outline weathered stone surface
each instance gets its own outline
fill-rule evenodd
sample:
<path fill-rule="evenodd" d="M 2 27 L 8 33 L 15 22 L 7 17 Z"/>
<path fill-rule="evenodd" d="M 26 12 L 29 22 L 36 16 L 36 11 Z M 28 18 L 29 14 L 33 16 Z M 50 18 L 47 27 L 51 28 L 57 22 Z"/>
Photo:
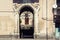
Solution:
<path fill-rule="evenodd" d="M 15 31 L 17 36 L 18 34 L 19 36 L 19 14 L 20 12 L 18 11 L 22 10 L 20 9 L 26 5 L 28 5 L 34 9 L 34 16 L 35 14 L 34 18 L 35 16 L 34 20 L 34 24 L 35 22 L 34 27 L 34 32 L 35 34 L 40 36 L 41 35 L 45 35 L 46 37 L 46 33 L 47 31 L 47 35 L 52 36 L 50 35 L 54 34 L 55 30 L 55 27 L 53 21 L 53 16 L 52 7 L 55 1 L 56 0 L 39 0 L 39 3 L 34 3 L 30 4 L 32 3 L 25 4 L 21 4 L 13 3 L 13 0 L 1 0 L 0 3 L 1 4 L 0 7 L 0 35 L 15 35 Z"/>

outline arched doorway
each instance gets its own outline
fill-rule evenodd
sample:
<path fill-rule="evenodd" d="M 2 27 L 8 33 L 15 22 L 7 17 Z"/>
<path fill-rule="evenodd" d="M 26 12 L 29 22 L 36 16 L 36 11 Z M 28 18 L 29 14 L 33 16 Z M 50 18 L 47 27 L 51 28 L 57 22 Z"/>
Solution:
<path fill-rule="evenodd" d="M 19 16 L 19 28 L 20 32 L 19 30 L 20 36 L 20 38 L 34 38 L 34 12 L 33 8 L 32 8 L 29 6 L 25 6 L 21 8 Z"/>

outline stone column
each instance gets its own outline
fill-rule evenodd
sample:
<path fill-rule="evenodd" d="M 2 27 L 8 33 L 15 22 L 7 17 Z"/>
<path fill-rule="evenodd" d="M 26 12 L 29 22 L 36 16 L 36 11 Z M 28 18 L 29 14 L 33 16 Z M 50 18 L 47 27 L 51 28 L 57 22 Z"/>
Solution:
<path fill-rule="evenodd" d="M 38 28 L 38 10 L 40 8 L 36 8 L 38 9 L 35 9 L 36 10 L 34 14 L 34 26 L 35 34 L 35 38 L 39 37 L 36 35 L 40 34 L 37 32 L 39 31 Z"/>

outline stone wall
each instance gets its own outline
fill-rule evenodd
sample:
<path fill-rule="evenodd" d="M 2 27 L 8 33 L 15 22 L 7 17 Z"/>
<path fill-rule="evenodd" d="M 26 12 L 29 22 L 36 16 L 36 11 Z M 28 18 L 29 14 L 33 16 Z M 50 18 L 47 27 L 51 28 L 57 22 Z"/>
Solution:
<path fill-rule="evenodd" d="M 18 25 L 19 21 L 18 19 L 19 19 L 18 15 L 19 17 L 19 11 L 18 11 L 20 6 L 22 5 L 18 4 L 17 6 L 16 5 L 14 6 L 13 0 L 1 0 L 0 3 L 0 35 L 7 35 L 14 34 L 15 30 L 17 32 L 19 29 L 19 25 L 18 27 L 19 23 Z M 38 4 L 37 4 L 39 9 L 36 14 L 38 14 L 38 21 L 37 19 L 38 23 L 38 27 L 37 32 L 38 30 L 38 35 L 42 35 L 41 34 L 43 35 L 43 33 L 46 37 L 46 32 L 48 32 L 48 35 L 50 35 L 54 33 L 55 32 L 55 28 L 53 24 L 55 24 L 53 22 L 53 18 L 52 7 L 54 3 L 55 0 L 46 0 L 48 1 L 44 0 L 40 0 Z M 32 4 L 27 4 L 33 6 L 33 8 L 36 12 L 36 7 L 35 9 L 36 6 L 36 3 Z M 16 7 L 18 8 L 16 9 L 14 9 L 15 6 Z M 46 30 L 47 27 L 47 31 Z M 14 11 L 15 10 L 17 11 Z"/>

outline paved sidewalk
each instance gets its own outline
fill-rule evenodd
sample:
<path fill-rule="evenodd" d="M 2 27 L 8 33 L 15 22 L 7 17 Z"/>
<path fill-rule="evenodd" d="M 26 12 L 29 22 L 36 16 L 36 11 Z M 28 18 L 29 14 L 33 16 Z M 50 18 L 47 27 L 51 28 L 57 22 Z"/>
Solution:
<path fill-rule="evenodd" d="M 0 40 L 57 40 L 55 39 L 22 39 L 10 38 L 0 38 Z"/>

